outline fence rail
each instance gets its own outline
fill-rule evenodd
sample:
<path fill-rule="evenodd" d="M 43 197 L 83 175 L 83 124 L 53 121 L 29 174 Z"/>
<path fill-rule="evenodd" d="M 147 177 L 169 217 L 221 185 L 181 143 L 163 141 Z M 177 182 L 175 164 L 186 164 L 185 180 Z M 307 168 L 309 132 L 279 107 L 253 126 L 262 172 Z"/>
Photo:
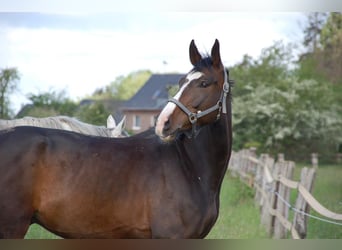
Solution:
<path fill-rule="evenodd" d="M 258 158 L 256 157 L 255 150 L 244 150 L 237 152 L 233 152 L 230 160 L 229 167 L 233 176 L 238 176 L 248 185 L 256 189 L 255 202 L 260 208 L 261 223 L 266 226 L 267 233 L 275 238 L 287 238 L 287 232 L 291 233 L 292 238 L 297 239 L 302 239 L 306 237 L 308 216 L 315 217 L 309 214 L 311 208 L 327 219 L 319 218 L 319 219 L 342 226 L 342 214 L 338 214 L 326 208 L 317 201 L 311 194 L 316 174 L 315 168 L 310 168 L 304 167 L 301 172 L 300 180 L 298 182 L 293 180 L 293 176 L 295 163 L 291 161 L 285 161 L 282 154 L 278 154 L 278 162 L 267 154 L 263 154 Z M 293 207 L 290 202 L 291 189 L 297 190 L 297 195 L 295 204 Z M 289 210 L 294 211 L 294 216 L 292 222 L 289 221 Z"/>

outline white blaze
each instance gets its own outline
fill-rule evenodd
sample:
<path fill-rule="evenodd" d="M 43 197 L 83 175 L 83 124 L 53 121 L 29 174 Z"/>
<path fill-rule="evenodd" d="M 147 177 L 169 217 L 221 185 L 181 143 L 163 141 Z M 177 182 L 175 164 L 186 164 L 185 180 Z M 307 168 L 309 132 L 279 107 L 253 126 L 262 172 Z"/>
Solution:
<path fill-rule="evenodd" d="M 157 135 L 161 136 L 163 131 L 164 125 L 168 120 L 171 115 L 174 111 L 176 107 L 176 104 L 169 102 L 167 104 L 161 112 L 157 120 L 156 128 L 155 131 Z M 189 84 L 194 80 L 199 79 L 202 75 L 203 77 L 203 73 L 199 72 L 195 71 L 197 72 L 192 72 L 187 75 L 185 84 L 182 86 L 173 98 L 179 101 L 180 98 L 182 94 Z"/>

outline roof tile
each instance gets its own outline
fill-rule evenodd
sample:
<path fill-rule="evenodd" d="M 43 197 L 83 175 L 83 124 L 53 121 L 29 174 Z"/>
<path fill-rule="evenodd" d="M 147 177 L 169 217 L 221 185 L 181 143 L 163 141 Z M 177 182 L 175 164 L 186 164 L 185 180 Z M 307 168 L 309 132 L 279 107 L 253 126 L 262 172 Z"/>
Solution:
<path fill-rule="evenodd" d="M 129 100 L 125 103 L 123 105 L 121 109 L 124 110 L 131 110 L 135 109 L 144 110 L 157 110 L 161 109 L 167 103 L 168 97 L 168 87 L 172 86 L 177 85 L 180 79 L 185 74 L 153 74 L 134 96 Z"/>

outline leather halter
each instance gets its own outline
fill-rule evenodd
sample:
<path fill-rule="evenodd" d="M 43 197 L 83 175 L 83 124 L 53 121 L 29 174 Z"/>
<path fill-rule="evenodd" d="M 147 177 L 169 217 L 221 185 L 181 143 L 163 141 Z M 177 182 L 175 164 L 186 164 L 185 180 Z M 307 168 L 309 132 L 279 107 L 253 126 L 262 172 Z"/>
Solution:
<path fill-rule="evenodd" d="M 187 115 L 189 120 L 192 125 L 192 131 L 191 135 L 188 135 L 189 138 L 193 138 L 192 137 L 197 135 L 197 131 L 196 124 L 198 119 L 211 113 L 217 110 L 218 110 L 218 112 L 216 120 L 220 120 L 221 111 L 222 109 L 222 113 L 225 114 L 227 113 L 226 100 L 227 94 L 229 93 L 230 87 L 229 85 L 230 81 L 228 78 L 226 70 L 224 68 L 224 78 L 223 91 L 222 89 L 221 95 L 219 99 L 215 105 L 203 111 L 198 110 L 197 113 L 192 112 L 184 105 L 181 102 L 174 98 L 171 98 L 167 101 L 175 104 Z"/>

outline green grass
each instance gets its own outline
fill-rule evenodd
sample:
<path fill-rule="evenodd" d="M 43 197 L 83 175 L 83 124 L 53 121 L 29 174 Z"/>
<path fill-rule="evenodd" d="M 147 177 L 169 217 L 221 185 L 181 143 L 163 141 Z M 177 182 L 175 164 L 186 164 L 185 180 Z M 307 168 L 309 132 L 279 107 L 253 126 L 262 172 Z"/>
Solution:
<path fill-rule="evenodd" d="M 211 231 L 207 237 L 209 239 L 262 239 L 269 238 L 264 227 L 260 223 L 260 215 L 259 210 L 254 204 L 254 190 L 245 185 L 237 178 L 233 178 L 228 174 L 224 179 L 221 191 L 221 201 L 219 218 Z M 318 168 L 313 191 L 313 196 L 324 206 L 330 210 L 337 213 L 342 213 L 342 165 L 325 165 Z M 312 239 L 342 239 L 342 226 L 330 224 L 309 218 L 307 238 Z M 37 225 L 32 225 L 29 230 L 26 236 L 27 239 L 55 239 L 59 238 Z M 300 172 L 303 165 L 297 164 L 295 171 L 295 180 L 299 180 Z M 291 204 L 294 205 L 297 193 L 294 190 L 291 194 Z M 322 217 L 311 209 L 310 214 Z M 290 211 L 290 219 L 294 216 Z"/>
<path fill-rule="evenodd" d="M 265 228 L 260 223 L 260 216 L 259 209 L 254 204 L 254 197 L 255 191 L 243 183 L 237 178 L 232 178 L 229 174 L 224 178 L 220 199 L 221 201 L 219 218 L 211 231 L 207 237 L 209 239 L 253 239 L 268 238 Z"/>
<path fill-rule="evenodd" d="M 36 224 L 32 224 L 34 225 L 31 225 L 25 237 L 25 239 L 59 239 L 60 237 L 56 235 L 51 233 L 43 228 Z"/>

